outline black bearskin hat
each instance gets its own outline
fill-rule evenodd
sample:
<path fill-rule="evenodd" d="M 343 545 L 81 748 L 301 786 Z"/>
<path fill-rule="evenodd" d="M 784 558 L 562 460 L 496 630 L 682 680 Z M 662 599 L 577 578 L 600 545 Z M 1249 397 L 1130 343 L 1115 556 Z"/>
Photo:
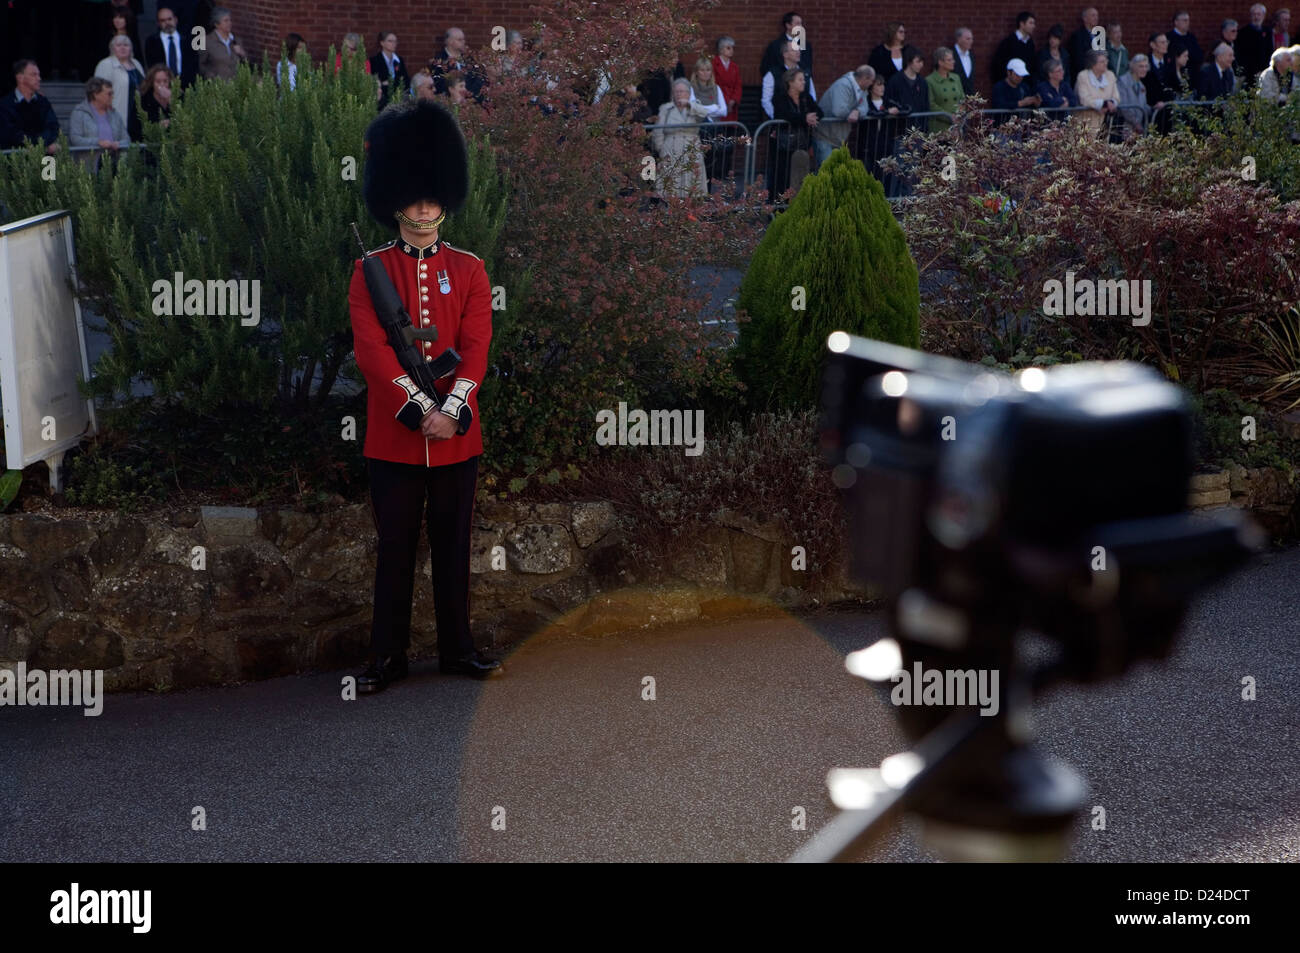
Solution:
<path fill-rule="evenodd" d="M 370 213 L 382 225 L 396 231 L 395 213 L 422 199 L 436 201 L 449 216 L 463 207 L 469 188 L 467 151 L 464 138 L 455 119 L 445 108 L 426 100 L 417 100 L 389 106 L 370 123 L 365 135 L 366 161 L 363 180 L 363 196 Z"/>

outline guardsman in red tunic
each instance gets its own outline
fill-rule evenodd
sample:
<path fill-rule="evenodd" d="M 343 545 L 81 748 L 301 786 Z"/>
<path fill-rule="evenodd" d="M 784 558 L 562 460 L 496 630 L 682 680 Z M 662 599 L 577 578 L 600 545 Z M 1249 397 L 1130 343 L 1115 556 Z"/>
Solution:
<path fill-rule="evenodd" d="M 469 554 L 478 459 L 483 450 L 477 399 L 486 371 L 491 331 L 491 290 L 483 261 L 440 240 L 438 229 L 446 214 L 458 212 L 468 193 L 467 147 L 453 117 L 435 103 L 423 101 L 390 106 L 372 122 L 366 133 L 365 202 L 374 218 L 399 232 L 397 240 L 371 254 L 382 263 L 417 331 L 437 328 L 437 340 L 416 340 L 417 352 L 429 363 L 449 347 L 462 357 L 456 369 L 436 382 L 437 402 L 422 392 L 403 367 L 376 312 L 360 261 L 356 262 L 348 296 L 356 359 L 367 383 L 367 428 L 364 445 L 378 542 L 370 663 L 357 681 L 360 692 L 376 692 L 406 675 L 416 555 L 421 520 L 425 519 L 431 552 L 440 671 L 482 678 L 500 672 L 500 664 L 476 652 L 469 627 Z"/>

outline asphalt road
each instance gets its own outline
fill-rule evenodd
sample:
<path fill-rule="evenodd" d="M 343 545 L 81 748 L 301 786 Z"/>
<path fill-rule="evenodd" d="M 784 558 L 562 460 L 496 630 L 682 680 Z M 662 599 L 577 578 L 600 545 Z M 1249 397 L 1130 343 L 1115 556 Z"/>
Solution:
<path fill-rule="evenodd" d="M 484 684 L 439 675 L 426 664 L 382 695 L 343 702 L 338 672 L 186 693 L 112 695 L 97 719 L 64 708 L 0 708 L 0 861 L 509 860 L 776 861 L 786 857 L 832 816 L 823 785 L 828 766 L 872 766 L 902 746 L 889 705 L 843 670 L 842 656 L 883 634 L 878 613 L 829 611 L 802 618 L 775 618 L 592 638 L 540 634 L 509 657 L 506 677 Z M 1300 851 L 1300 548 L 1265 556 L 1196 607 L 1175 657 L 1102 688 L 1064 689 L 1038 706 L 1036 722 L 1043 747 L 1082 770 L 1091 787 L 1089 804 L 1106 807 L 1107 829 L 1095 832 L 1081 817 L 1070 859 L 1086 861 L 1298 861 Z M 906 824 L 875 855 L 882 860 L 932 860 Z M 1244 675 L 1257 679 L 1257 701 L 1240 700 Z M 808 831 L 790 830 L 794 807 L 807 810 Z M 207 830 L 190 830 L 194 807 L 205 809 Z M 642 699 L 645 676 L 654 677 L 655 700 Z"/>

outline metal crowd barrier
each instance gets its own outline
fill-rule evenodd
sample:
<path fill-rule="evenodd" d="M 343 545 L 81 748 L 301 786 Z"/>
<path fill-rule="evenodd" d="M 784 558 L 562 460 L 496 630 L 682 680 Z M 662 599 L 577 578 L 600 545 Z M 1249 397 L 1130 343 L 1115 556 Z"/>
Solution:
<path fill-rule="evenodd" d="M 1096 111 L 1086 106 L 1062 106 L 1058 107 L 1024 107 L 1013 109 L 981 109 L 959 114 L 942 111 L 930 111 L 883 116 L 868 115 L 851 124 L 845 119 L 823 119 L 820 123 L 854 126 L 844 138 L 855 157 L 863 160 L 874 176 L 879 172 L 872 168 L 875 162 L 895 154 L 894 147 L 896 140 L 923 122 L 928 132 L 929 120 L 938 118 L 964 129 L 965 124 L 978 117 L 1016 114 L 1037 115 L 1047 119 L 1059 119 L 1070 113 Z M 785 120 L 767 120 L 756 128 L 747 159 L 744 182 L 747 188 L 756 180 L 759 153 L 771 147 L 770 137 L 764 134 L 771 128 L 788 125 Z M 809 135 L 809 145 L 816 137 Z"/>
<path fill-rule="evenodd" d="M 947 119 L 950 124 L 957 121 L 957 115 L 944 111 L 927 111 L 884 116 L 865 115 L 854 124 L 845 119 L 822 119 L 818 125 L 848 126 L 849 130 L 840 144 L 846 144 L 855 158 L 867 160 L 883 158 L 892 153 L 893 142 L 909 130 L 924 123 L 927 129 L 929 120 L 933 118 Z M 767 152 L 771 145 L 771 137 L 763 134 L 767 130 L 788 126 L 787 121 L 771 119 L 764 122 L 756 129 L 746 166 L 745 183 L 747 188 L 756 181 L 759 150 L 765 153 L 765 176 L 771 171 Z M 863 140 L 869 136 L 879 139 L 883 131 L 883 137 L 888 138 L 888 148 L 884 154 L 877 156 L 864 156 Z M 807 145 L 814 146 L 817 137 L 810 132 Z M 868 169 L 873 175 L 877 174 L 868 161 Z M 774 159 L 778 164 L 783 160 L 778 154 Z"/>
<path fill-rule="evenodd" d="M 1195 107 L 1206 108 L 1226 105 L 1229 101 L 1225 99 L 1221 99 L 1205 100 L 1197 99 L 1195 100 L 1175 100 L 1166 104 L 1165 108 L 1173 109 L 1178 108 Z"/>
<path fill-rule="evenodd" d="M 90 152 L 106 152 L 110 151 L 99 146 L 69 146 L 65 149 L 61 149 L 54 155 L 61 155 L 65 153 Z M 148 148 L 148 143 L 132 142 L 125 147 L 121 147 L 119 151 L 123 151 L 138 148 Z M 0 149 L 0 156 L 24 151 L 28 146 Z"/>
<path fill-rule="evenodd" d="M 1033 117 L 1052 122 L 1063 122 L 1070 118 L 1071 114 L 1094 113 L 1099 111 L 1087 106 L 1070 106 L 1048 106 L 1008 108 L 983 108 L 966 113 L 963 121 L 968 123 L 972 119 L 981 119 L 987 116 L 1008 118 L 1014 116 Z M 1108 118 L 1103 113 L 1103 123 Z M 994 125 L 998 124 L 995 118 Z"/>
<path fill-rule="evenodd" d="M 1154 113 L 1149 106 L 1143 107 L 1136 105 L 1121 105 L 1117 109 L 1126 126 L 1133 127 L 1140 125 L 1142 134 L 1147 134 L 1155 117 Z M 1135 120 L 1141 121 L 1135 124 Z"/>
<path fill-rule="evenodd" d="M 943 118 L 962 128 L 975 117 L 1006 115 L 1038 115 L 1048 119 L 1057 119 L 1063 114 L 1094 111 L 1085 106 L 1042 107 L 982 108 L 959 115 L 942 111 L 931 111 L 885 116 L 864 115 L 854 124 L 845 119 L 822 119 L 820 124 L 845 125 L 852 127 L 841 142 L 848 143 L 853 154 L 868 164 L 868 171 L 877 174 L 871 167 L 872 162 L 893 154 L 893 142 L 922 120 L 927 122 L 932 118 Z M 691 128 L 698 130 L 732 128 L 739 132 L 731 141 L 745 147 L 741 166 L 741 185 L 750 188 L 756 180 L 759 150 L 764 151 L 765 169 L 772 137 L 766 133 L 789 124 L 784 120 L 769 119 L 763 122 L 751 133 L 744 123 L 737 121 L 706 121 L 668 124 L 642 123 L 643 131 Z M 1180 100 L 1169 103 L 1145 119 L 1144 133 L 1155 126 L 1162 110 L 1168 110 L 1167 116 L 1177 110 L 1222 107 L 1222 100 Z M 880 155 L 864 155 L 863 140 L 869 135 L 881 137 L 880 126 L 897 123 L 897 131 L 887 133 L 889 149 Z M 704 156 L 707 177 L 711 180 L 724 179 L 736 172 L 736 151 L 734 147 L 725 169 L 718 169 L 713 158 L 706 152 Z M 56 154 L 71 153 L 107 152 L 98 146 L 70 146 Z M 148 144 L 132 142 L 123 151 L 148 148 Z M 0 150 L 0 155 L 23 151 L 23 147 Z M 1139 109 L 1132 105 L 1119 107 L 1119 113 Z M 807 145 L 812 146 L 815 138 L 810 132 Z M 718 170 L 724 175 L 713 175 Z"/>
<path fill-rule="evenodd" d="M 922 120 L 942 118 L 964 129 L 966 123 L 978 118 L 1015 115 L 1037 116 L 1050 120 L 1060 120 L 1069 114 L 1095 112 L 1090 106 L 1050 106 L 1007 108 L 982 108 L 961 114 L 933 111 L 885 116 L 863 116 L 855 123 L 849 123 L 847 119 L 822 119 L 820 124 L 846 125 L 852 127 L 844 138 L 855 157 L 881 159 L 893 154 L 892 143 Z M 784 120 L 769 119 L 764 121 L 751 133 L 743 123 L 736 121 L 711 122 L 707 121 L 661 125 L 654 123 L 643 124 L 644 130 L 689 128 L 701 130 L 726 126 L 737 128 L 740 132 L 737 143 L 746 139 L 741 182 L 746 189 L 756 181 L 759 156 L 762 152 L 766 167 L 767 151 L 771 145 L 770 131 L 789 124 Z M 897 131 L 884 133 L 890 141 L 890 147 L 880 155 L 864 157 L 863 140 L 869 136 L 881 136 L 880 128 L 887 124 L 897 124 Z M 1187 107 L 1199 108 L 1221 106 L 1221 100 L 1193 100 L 1168 103 L 1164 108 L 1170 111 Z M 1144 133 L 1154 125 L 1160 113 L 1155 111 L 1144 123 Z M 1118 114 L 1139 109 L 1137 107 L 1120 105 Z M 730 173 L 735 171 L 734 151 L 726 171 Z M 812 146 L 816 136 L 809 134 L 808 145 Z M 706 169 L 711 168 L 706 154 Z"/>
<path fill-rule="evenodd" d="M 990 107 L 971 110 L 970 115 L 999 115 L 1022 114 L 1038 114 L 1094 111 L 1091 107 L 1079 105 L 1081 106 L 1048 106 L 1005 108 L 994 108 Z"/>

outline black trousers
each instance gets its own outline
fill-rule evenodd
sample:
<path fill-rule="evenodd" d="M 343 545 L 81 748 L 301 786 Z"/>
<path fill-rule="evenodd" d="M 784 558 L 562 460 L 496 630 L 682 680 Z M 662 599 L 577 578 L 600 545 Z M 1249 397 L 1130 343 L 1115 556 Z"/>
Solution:
<path fill-rule="evenodd" d="M 477 456 L 460 463 L 434 467 L 397 463 L 367 458 L 373 516 L 378 536 L 371 642 L 372 654 L 383 658 L 409 648 L 417 548 L 421 519 L 425 520 L 430 548 L 438 649 L 440 659 L 458 659 L 471 653 L 474 649 L 469 622 L 470 543 L 478 461 Z"/>

